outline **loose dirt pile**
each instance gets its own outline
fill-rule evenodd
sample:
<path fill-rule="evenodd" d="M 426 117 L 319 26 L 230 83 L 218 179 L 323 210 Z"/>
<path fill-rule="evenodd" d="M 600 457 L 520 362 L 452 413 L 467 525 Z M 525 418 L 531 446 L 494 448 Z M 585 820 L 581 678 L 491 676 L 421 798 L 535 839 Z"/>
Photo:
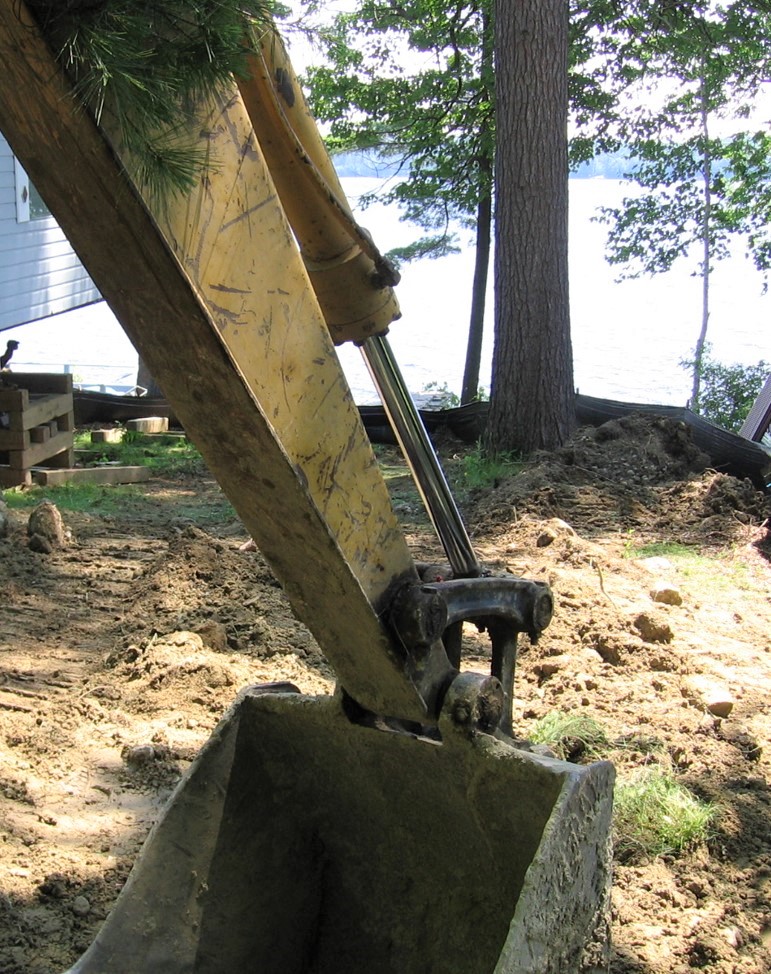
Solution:
<path fill-rule="evenodd" d="M 522 738 L 540 717 L 555 710 L 586 713 L 600 721 L 613 745 L 610 754 L 622 778 L 651 763 L 666 765 L 699 796 L 717 803 L 719 812 L 712 840 L 682 856 L 617 862 L 614 882 L 612 971 L 618 974 L 679 974 L 696 969 L 725 974 L 759 974 L 771 969 L 771 792 L 771 585 L 768 499 L 745 482 L 712 471 L 682 426 L 661 420 L 634 417 L 579 432 L 566 449 L 537 458 L 522 474 L 468 500 L 466 516 L 479 555 L 494 567 L 552 583 L 556 596 L 555 620 L 536 646 L 523 637 L 516 681 L 515 726 Z M 48 552 L 30 544 L 26 512 L 9 511 L 9 533 L 0 542 L 0 970 L 5 974 L 51 974 L 66 969 L 90 943 L 117 894 L 147 830 L 172 788 L 241 686 L 288 679 L 307 693 L 331 692 L 335 678 L 311 636 L 295 619 L 262 556 L 238 551 L 245 537 L 227 507 L 217 507 L 218 489 L 203 471 L 200 477 L 151 482 L 137 490 L 137 510 L 74 514 L 62 509 L 67 535 Z M 436 560 L 440 555 L 406 494 L 396 499 L 417 558 Z M 472 630 L 464 638 L 469 668 L 488 666 L 488 644 Z M 452 470 L 454 445 L 444 459 Z"/>

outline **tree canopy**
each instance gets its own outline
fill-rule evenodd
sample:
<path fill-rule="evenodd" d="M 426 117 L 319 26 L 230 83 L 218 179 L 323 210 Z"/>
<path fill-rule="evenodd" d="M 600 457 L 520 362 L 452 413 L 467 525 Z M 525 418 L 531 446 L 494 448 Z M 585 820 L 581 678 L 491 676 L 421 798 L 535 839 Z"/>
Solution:
<path fill-rule="evenodd" d="M 680 259 L 689 260 L 702 282 L 701 322 L 693 354 L 692 408 L 698 409 L 701 369 L 710 312 L 711 277 L 715 262 L 728 257 L 736 240 L 741 239 L 760 271 L 768 271 L 771 242 L 768 219 L 771 178 L 771 139 L 765 129 L 752 130 L 751 110 L 759 92 L 771 76 L 771 14 L 764 4 L 702 2 L 667 4 L 648 0 L 623 4 L 623 13 L 601 37 L 598 47 L 612 100 L 611 112 L 606 114 L 606 132 L 629 152 L 633 165 L 628 177 L 640 187 L 617 207 L 604 210 L 603 219 L 609 224 L 608 259 L 621 267 L 623 277 L 666 272 Z"/>
<path fill-rule="evenodd" d="M 399 5 L 385 0 L 363 0 L 350 12 L 338 15 L 323 33 L 327 64 L 312 68 L 308 74 L 311 107 L 318 118 L 330 123 L 329 144 L 332 149 L 369 148 L 398 161 L 398 172 L 385 187 L 363 199 L 364 205 L 374 200 L 399 204 L 404 219 L 421 226 L 425 235 L 388 254 L 394 260 L 441 256 L 458 250 L 456 226 L 475 231 L 476 258 L 469 323 L 469 334 L 461 401 L 467 402 L 477 397 L 491 238 L 494 141 L 491 0 L 413 0 Z"/>

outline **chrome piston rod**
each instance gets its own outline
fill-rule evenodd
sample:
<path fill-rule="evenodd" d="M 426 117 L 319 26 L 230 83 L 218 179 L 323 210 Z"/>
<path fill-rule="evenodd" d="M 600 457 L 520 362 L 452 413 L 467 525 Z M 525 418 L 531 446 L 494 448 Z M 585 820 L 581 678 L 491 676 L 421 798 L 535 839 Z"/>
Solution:
<path fill-rule="evenodd" d="M 456 578 L 478 577 L 482 574 L 463 522 L 421 418 L 407 389 L 404 380 L 386 337 L 381 334 L 366 339 L 360 347 L 368 369 L 379 394 L 391 425 L 410 468 L 419 492 L 449 561 Z"/>

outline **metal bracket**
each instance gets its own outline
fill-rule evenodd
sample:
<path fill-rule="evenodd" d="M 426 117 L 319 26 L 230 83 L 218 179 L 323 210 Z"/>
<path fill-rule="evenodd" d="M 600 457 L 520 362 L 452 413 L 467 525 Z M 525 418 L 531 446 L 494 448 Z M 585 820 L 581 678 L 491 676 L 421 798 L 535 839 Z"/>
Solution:
<path fill-rule="evenodd" d="M 441 638 L 451 665 L 460 670 L 462 623 L 471 621 L 482 631 L 486 630 L 491 637 L 492 653 L 491 675 L 499 680 L 503 688 L 504 699 L 500 727 L 506 733 L 512 733 L 512 698 L 518 633 L 525 631 L 534 642 L 551 621 L 553 610 L 553 598 L 549 585 L 512 576 L 455 579 L 407 585 L 400 590 L 390 606 L 389 622 L 405 648 L 412 654 L 423 655 L 427 647 Z"/>

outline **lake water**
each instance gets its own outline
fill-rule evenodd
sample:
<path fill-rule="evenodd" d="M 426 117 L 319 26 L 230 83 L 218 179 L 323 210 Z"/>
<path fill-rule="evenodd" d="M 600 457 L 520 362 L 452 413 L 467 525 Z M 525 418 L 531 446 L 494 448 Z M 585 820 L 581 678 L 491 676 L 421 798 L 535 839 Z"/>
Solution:
<path fill-rule="evenodd" d="M 689 377 L 678 363 L 691 355 L 700 327 L 700 282 L 684 264 L 666 275 L 616 284 L 616 270 L 604 261 L 605 227 L 591 220 L 599 206 L 615 204 L 629 187 L 619 181 L 600 179 L 570 181 L 570 271 L 571 317 L 576 389 L 585 394 L 631 401 L 685 405 L 690 389 Z M 404 316 L 391 327 L 390 340 L 409 387 L 415 393 L 434 383 L 459 393 L 465 356 L 474 253 L 467 247 L 462 253 L 433 261 L 425 260 L 405 266 L 397 293 Z M 107 307 L 102 303 L 6 331 L 21 343 L 12 363 L 15 370 L 60 371 L 66 364 L 83 385 L 132 386 L 136 377 L 137 354 Z M 762 280 L 750 261 L 739 253 L 716 266 L 712 286 L 712 308 L 708 337 L 717 361 L 751 364 L 771 358 L 771 295 L 762 293 Z M 416 231 L 399 220 L 398 210 L 377 205 L 357 214 L 383 251 L 409 243 Z M 375 395 L 357 349 L 345 345 L 339 353 L 358 403 L 375 401 Z M 481 382 L 488 387 L 492 349 L 492 288 L 489 297 Z M 355 208 L 357 198 L 379 184 L 370 177 L 344 178 L 344 188 Z"/>

